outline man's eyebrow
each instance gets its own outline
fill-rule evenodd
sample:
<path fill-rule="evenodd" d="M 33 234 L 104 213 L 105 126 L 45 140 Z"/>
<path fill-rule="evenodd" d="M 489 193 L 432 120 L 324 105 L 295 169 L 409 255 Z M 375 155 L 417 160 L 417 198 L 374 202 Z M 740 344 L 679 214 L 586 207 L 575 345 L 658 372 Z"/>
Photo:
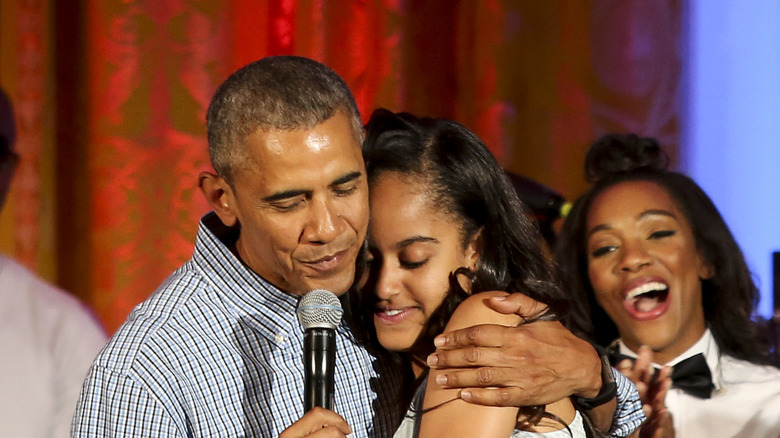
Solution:
<path fill-rule="evenodd" d="M 261 199 L 262 202 L 269 203 L 282 200 L 293 198 L 302 195 L 307 195 L 313 192 L 310 190 L 297 190 L 293 189 L 272 194 L 268 196 Z"/>
<path fill-rule="evenodd" d="M 356 179 L 362 176 L 362 173 L 358 171 L 354 171 L 356 172 L 351 172 L 343 176 L 338 178 L 331 183 L 331 186 L 336 186 L 341 185 Z"/>
<path fill-rule="evenodd" d="M 261 199 L 262 202 L 268 203 L 293 198 L 302 195 L 312 195 L 312 190 L 293 189 L 272 194 Z M 355 171 L 338 178 L 331 183 L 331 186 L 336 186 L 341 185 L 356 179 L 362 176 L 362 172 Z"/>

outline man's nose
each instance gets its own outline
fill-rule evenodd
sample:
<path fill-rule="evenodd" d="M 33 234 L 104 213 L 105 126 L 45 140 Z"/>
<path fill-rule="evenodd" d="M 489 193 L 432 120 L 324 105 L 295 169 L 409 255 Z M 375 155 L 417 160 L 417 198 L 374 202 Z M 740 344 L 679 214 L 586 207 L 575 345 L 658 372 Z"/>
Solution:
<path fill-rule="evenodd" d="M 304 237 L 308 242 L 321 243 L 328 243 L 332 241 L 342 232 L 343 222 L 341 218 L 341 214 L 335 207 L 334 203 L 328 199 L 312 199 L 309 212 L 310 214 L 309 222 L 304 231 Z"/>

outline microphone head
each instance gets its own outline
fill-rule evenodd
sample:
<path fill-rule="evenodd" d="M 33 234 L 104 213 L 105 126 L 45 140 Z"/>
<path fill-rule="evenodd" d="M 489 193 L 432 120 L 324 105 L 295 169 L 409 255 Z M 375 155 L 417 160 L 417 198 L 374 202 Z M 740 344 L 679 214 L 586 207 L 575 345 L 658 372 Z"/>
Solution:
<path fill-rule="evenodd" d="M 335 329 L 339 324 L 341 320 L 343 312 L 340 301 L 336 295 L 329 291 L 321 289 L 315 289 L 306 294 L 301 298 L 296 312 L 299 320 L 303 327 L 307 330 L 311 328 L 322 328 Z"/>

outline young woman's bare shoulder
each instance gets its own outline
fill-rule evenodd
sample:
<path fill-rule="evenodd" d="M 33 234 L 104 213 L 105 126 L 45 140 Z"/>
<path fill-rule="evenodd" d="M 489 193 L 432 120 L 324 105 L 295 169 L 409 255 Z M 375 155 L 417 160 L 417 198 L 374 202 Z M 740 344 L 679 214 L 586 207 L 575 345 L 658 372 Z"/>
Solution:
<path fill-rule="evenodd" d="M 487 291 L 472 295 L 465 300 L 457 307 L 449 321 L 446 328 L 447 331 L 454 330 L 481 324 L 495 324 L 509 326 L 517 326 L 521 321 L 520 317 L 516 315 L 506 315 L 495 311 L 487 306 L 487 300 L 492 297 L 508 296 L 508 292 L 498 291 Z"/>

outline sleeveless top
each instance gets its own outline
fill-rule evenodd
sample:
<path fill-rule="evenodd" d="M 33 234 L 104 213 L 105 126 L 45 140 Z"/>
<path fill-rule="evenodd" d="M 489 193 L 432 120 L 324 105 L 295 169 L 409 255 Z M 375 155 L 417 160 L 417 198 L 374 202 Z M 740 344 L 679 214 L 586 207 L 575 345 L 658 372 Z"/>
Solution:
<path fill-rule="evenodd" d="M 424 397 L 427 380 L 426 378 L 417 389 L 408 410 L 401 424 L 393 436 L 395 438 L 416 438 L 419 436 L 420 418 L 417 414 L 422 410 L 422 404 Z M 509 438 L 587 438 L 582 416 L 579 411 L 576 411 L 575 417 L 568 427 L 560 430 L 543 433 L 525 431 L 516 429 Z"/>

